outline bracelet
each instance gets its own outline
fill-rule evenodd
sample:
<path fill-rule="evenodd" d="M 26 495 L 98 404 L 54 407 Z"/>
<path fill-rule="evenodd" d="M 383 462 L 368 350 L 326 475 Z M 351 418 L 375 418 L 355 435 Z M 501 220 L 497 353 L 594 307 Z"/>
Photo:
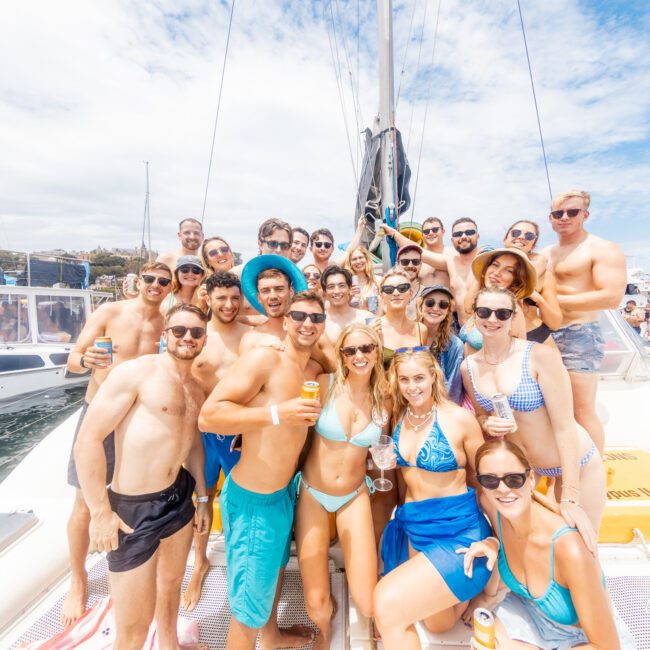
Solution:
<path fill-rule="evenodd" d="M 85 369 L 87 368 L 84 361 L 84 355 L 82 354 L 80 358 L 80 362 L 79 363 L 81 367 Z"/>
<path fill-rule="evenodd" d="M 273 425 L 276 426 L 280 424 L 280 420 L 279 416 L 278 407 L 277 405 L 271 405 L 270 408 L 271 417 Z"/>
<path fill-rule="evenodd" d="M 497 537 L 493 536 L 489 536 L 489 537 L 483 539 L 482 541 L 493 540 L 497 542 L 497 550 L 499 550 L 501 545 L 500 541 Z"/>
<path fill-rule="evenodd" d="M 209 501 L 209 496 L 205 495 L 207 496 L 198 496 L 197 499 L 197 503 L 208 503 Z"/>
<path fill-rule="evenodd" d="M 576 501 L 572 499 L 568 499 L 562 498 L 561 500 L 560 498 L 560 503 L 570 503 L 578 506 L 580 505 L 579 502 Z"/>

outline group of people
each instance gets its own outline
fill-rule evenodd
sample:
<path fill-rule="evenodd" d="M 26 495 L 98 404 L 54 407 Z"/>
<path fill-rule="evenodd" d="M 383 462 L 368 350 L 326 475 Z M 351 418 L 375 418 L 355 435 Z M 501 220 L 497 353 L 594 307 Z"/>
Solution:
<path fill-rule="evenodd" d="M 451 247 L 445 246 L 443 221 L 431 217 L 422 224 L 423 247 L 382 223 L 373 235 L 393 237 L 398 247 L 394 266 L 379 278 L 361 238 L 370 225 L 361 218 L 353 239 L 340 259 L 334 260 L 334 236 L 324 227 L 310 234 L 279 219 L 266 220 L 258 231 L 258 256 L 236 267 L 231 246 L 221 237 L 204 238 L 200 221 L 185 219 L 178 230 L 181 248 L 143 266 L 131 298 L 98 308 L 86 324 L 68 361 L 70 371 L 93 370 L 70 461 L 69 482 L 79 489 L 68 526 L 72 583 L 61 613 L 68 626 L 84 613 L 86 597 L 85 559 L 90 545 L 107 553 L 117 628 L 116 648 L 140 648 L 155 616 L 160 648 L 177 648 L 176 623 L 179 607 L 195 608 L 208 567 L 206 550 L 219 474 L 227 476 L 219 494 L 227 563 L 228 599 L 232 613 L 227 648 L 254 648 L 259 633 L 261 648 L 297 647 L 329 648 L 337 605 L 331 593 L 329 572 L 330 518 L 333 512 L 350 594 L 359 613 L 373 620 L 387 650 L 419 648 L 418 621 L 434 632 L 444 632 L 482 606 L 495 611 L 500 648 L 635 647 L 608 597 L 597 558 L 597 533 L 605 505 L 604 432 L 595 410 L 598 369 L 604 353 L 597 312 L 617 307 L 625 285 L 625 259 L 617 245 L 586 232 L 590 195 L 574 190 L 554 197 L 548 218 L 559 242 L 541 252 L 534 251 L 541 227 L 532 221 L 518 221 L 508 229 L 501 248 L 478 250 L 479 231 L 474 219 L 457 219 L 451 227 Z M 278 627 L 276 612 L 293 536 L 296 544 L 307 613 L 318 630 Z M 381 444 L 392 449 L 393 468 L 384 472 L 394 488 L 386 490 L 369 458 Z M 192 539 L 195 547 L 193 574 L 183 595 L 181 587 Z M 300 397 L 304 381 L 317 382 L 321 397 Z M 498 394 L 505 396 L 512 415 L 494 412 Z M 94 343 L 99 335 L 113 338 L 112 355 Z M 308 249 L 314 262 L 298 269 Z"/>

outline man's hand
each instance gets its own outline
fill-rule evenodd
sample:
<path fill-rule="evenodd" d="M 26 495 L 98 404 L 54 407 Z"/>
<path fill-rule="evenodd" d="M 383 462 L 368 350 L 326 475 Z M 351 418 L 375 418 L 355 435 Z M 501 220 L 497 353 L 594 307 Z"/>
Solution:
<path fill-rule="evenodd" d="M 196 509 L 194 527 L 197 533 L 201 535 L 209 533 L 211 526 L 211 521 L 210 502 L 206 503 L 198 503 Z"/>
<path fill-rule="evenodd" d="M 109 552 L 117 549 L 119 545 L 119 540 L 118 531 L 121 530 L 125 533 L 129 534 L 134 532 L 132 528 L 125 524 L 117 514 L 111 510 L 107 510 L 106 512 L 91 518 L 89 530 L 90 540 L 91 546 L 94 546 L 100 552 L 104 551 Z"/>
<path fill-rule="evenodd" d="M 313 424 L 317 419 L 321 410 L 321 402 L 317 399 L 310 399 L 299 397 L 278 404 L 278 412 L 281 424 L 285 423 L 289 425 L 306 425 Z"/>
<path fill-rule="evenodd" d="M 87 368 L 96 369 L 104 369 L 111 365 L 110 355 L 108 351 L 104 348 L 93 345 L 87 348 L 83 355 L 84 364 Z M 113 346 L 113 353 L 117 353 L 117 346 Z"/>

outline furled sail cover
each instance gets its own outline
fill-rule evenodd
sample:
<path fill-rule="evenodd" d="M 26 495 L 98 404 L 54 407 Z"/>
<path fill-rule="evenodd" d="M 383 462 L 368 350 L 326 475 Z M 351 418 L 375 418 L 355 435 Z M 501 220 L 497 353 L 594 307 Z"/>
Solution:
<path fill-rule="evenodd" d="M 82 289 L 88 287 L 87 276 L 87 269 L 83 263 L 66 262 L 59 260 L 44 260 L 31 258 L 29 261 L 30 269 L 30 274 L 31 286 L 50 287 L 57 283 L 64 283 L 71 288 Z M 19 274 L 17 284 L 25 287 L 28 283 L 28 275 L 26 269 Z"/>

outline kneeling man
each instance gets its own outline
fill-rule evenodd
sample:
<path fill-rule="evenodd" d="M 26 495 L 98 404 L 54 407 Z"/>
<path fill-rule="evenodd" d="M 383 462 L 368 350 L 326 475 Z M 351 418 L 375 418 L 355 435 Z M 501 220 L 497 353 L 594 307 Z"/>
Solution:
<path fill-rule="evenodd" d="M 160 648 L 179 648 L 176 629 L 181 586 L 191 542 L 195 510 L 191 497 L 195 486 L 199 499 L 196 524 L 198 532 L 207 533 L 209 518 L 204 473 L 204 448 L 196 421 L 204 398 L 203 390 L 191 375 L 192 363 L 205 344 L 207 316 L 195 306 L 182 304 L 172 308 L 166 319 L 163 334 L 167 344 L 167 353 L 147 355 L 124 363 L 115 368 L 102 385 L 88 408 L 74 451 L 82 492 L 91 513 L 90 538 L 98 550 L 107 552 L 116 623 L 115 649 L 142 648 L 155 611 Z M 105 485 L 106 462 L 102 441 L 115 430 L 116 463 L 113 481 L 108 491 Z"/>

